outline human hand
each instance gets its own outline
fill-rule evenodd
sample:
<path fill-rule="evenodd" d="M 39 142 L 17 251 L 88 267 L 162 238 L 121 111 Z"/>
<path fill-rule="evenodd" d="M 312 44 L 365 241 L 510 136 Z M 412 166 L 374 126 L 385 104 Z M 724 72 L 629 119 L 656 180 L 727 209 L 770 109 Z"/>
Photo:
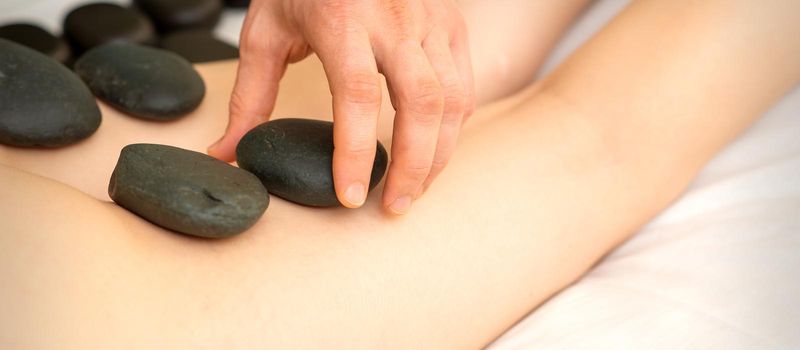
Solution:
<path fill-rule="evenodd" d="M 301 60 L 314 51 L 323 63 L 333 97 L 334 139 L 333 175 L 337 196 L 344 206 L 354 208 L 365 202 L 375 152 L 377 122 L 382 94 L 379 73 L 386 77 L 392 104 L 396 109 L 390 164 L 383 195 L 383 205 L 396 214 L 406 213 L 414 199 L 421 195 L 446 165 L 454 149 L 462 123 L 474 110 L 474 88 L 466 29 L 460 13 L 453 0 L 253 0 L 245 20 L 240 41 L 240 59 L 236 82 L 230 103 L 230 120 L 224 136 L 208 149 L 210 155 L 229 161 L 233 159 L 237 143 L 247 131 L 268 119 L 274 107 L 279 83 L 287 65 Z"/>

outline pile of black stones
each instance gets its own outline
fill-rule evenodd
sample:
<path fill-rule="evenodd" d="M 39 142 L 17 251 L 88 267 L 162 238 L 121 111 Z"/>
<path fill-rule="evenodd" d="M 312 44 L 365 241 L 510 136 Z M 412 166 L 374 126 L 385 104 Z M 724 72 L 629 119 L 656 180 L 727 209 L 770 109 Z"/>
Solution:
<path fill-rule="evenodd" d="M 69 66 L 85 52 L 95 47 L 112 42 L 124 42 L 158 47 L 175 52 L 193 63 L 197 63 L 238 58 L 238 48 L 214 37 L 213 30 L 218 23 L 224 7 L 245 8 L 249 5 L 249 0 L 133 0 L 129 7 L 111 3 L 97 2 L 84 4 L 69 11 L 62 23 L 63 35 L 57 36 L 34 23 L 23 22 L 15 23 L 0 23 L 0 37 L 29 47 Z"/>

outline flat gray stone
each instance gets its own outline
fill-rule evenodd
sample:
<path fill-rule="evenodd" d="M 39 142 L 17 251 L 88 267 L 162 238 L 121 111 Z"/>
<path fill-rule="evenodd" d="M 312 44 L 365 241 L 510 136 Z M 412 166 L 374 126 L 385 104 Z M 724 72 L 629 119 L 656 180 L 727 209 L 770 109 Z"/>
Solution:
<path fill-rule="evenodd" d="M 155 224 L 185 234 L 209 238 L 219 238 L 231 236 L 242 232 L 253 226 L 266 210 L 269 203 L 269 194 L 253 174 L 201 153 L 170 146 L 151 144 L 132 144 L 123 148 L 109 184 L 109 195 L 117 204 Z"/>
<path fill-rule="evenodd" d="M 90 91 L 78 77 L 63 65 L 39 52 L 11 41 L 0 39 L 0 143 L 23 147 L 58 147 L 68 145 L 89 137 L 97 130 L 101 122 L 101 114 L 96 102 Z"/>
<path fill-rule="evenodd" d="M 75 72 L 85 81 L 95 95 L 123 112 L 146 119 L 161 120 L 172 120 L 182 117 L 198 107 L 205 95 L 205 86 L 203 80 L 187 60 L 169 51 L 132 44 L 112 44 L 96 47 L 79 58 L 74 67 Z"/>
<path fill-rule="evenodd" d="M 240 167 L 253 173 L 260 179 L 269 192 L 287 200 L 308 206 L 323 207 L 340 205 L 335 193 L 332 170 L 333 150 L 333 123 L 329 122 L 305 119 L 278 119 L 258 126 L 245 135 L 237 146 L 237 162 Z M 380 181 L 385 173 L 388 162 L 387 152 L 380 142 L 376 142 L 376 154 L 370 179 L 369 190 L 373 189 Z"/>

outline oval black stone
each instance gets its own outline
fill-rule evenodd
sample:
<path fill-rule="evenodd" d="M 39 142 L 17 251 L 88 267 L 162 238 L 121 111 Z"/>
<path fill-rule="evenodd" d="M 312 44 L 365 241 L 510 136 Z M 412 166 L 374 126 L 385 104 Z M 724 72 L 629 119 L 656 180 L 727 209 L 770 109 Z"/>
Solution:
<path fill-rule="evenodd" d="M 32 49 L 4 39 L 0 39 L 0 143 L 24 147 L 57 147 L 71 144 L 88 137 L 96 131 L 101 121 L 101 114 L 96 102 L 90 91 L 77 76 L 63 65 Z"/>
<path fill-rule="evenodd" d="M 123 148 L 109 184 L 109 195 L 117 204 L 155 224 L 181 233 L 208 238 L 219 238 L 231 236 L 242 232 L 253 226 L 269 206 L 269 194 L 253 174 L 201 153 L 170 146 L 151 144 L 132 144 Z"/>
<path fill-rule="evenodd" d="M 205 93 L 205 86 L 203 80 L 188 61 L 173 53 L 159 49 L 130 44 L 107 44 L 91 50 L 78 59 L 74 67 L 75 72 L 86 82 L 95 95 L 124 112 L 147 119 L 164 120 L 176 119 L 194 110 L 201 102 Z"/>
<path fill-rule="evenodd" d="M 271 121 L 260 125 L 248 132 L 241 140 L 237 147 L 237 161 L 240 167 L 253 173 L 260 179 L 269 192 L 287 200 L 301 204 L 320 207 L 340 205 L 334 187 L 332 171 L 333 149 L 333 123 L 329 122 L 305 119 L 294 119 L 290 118 Z M 385 172 L 388 162 L 387 152 L 380 142 L 376 143 L 376 154 L 371 175 L 369 190 L 373 189 L 381 180 Z"/>
<path fill-rule="evenodd" d="M 105 3 L 92 3 L 74 9 L 65 18 L 63 28 L 65 36 L 73 46 L 76 54 L 84 52 L 94 47 L 113 42 L 123 42 L 150 45 L 155 45 L 157 40 L 155 29 L 149 19 L 134 9 L 125 8 L 115 4 Z"/>
<path fill-rule="evenodd" d="M 165 32 L 180 30 L 204 28 L 205 29 L 212 29 L 219 21 L 223 7 L 222 0 L 135 0 L 134 5 L 149 15 L 155 21 L 156 25 L 160 31 Z"/>
<path fill-rule="evenodd" d="M 16 23 L 0 27 L 0 37 L 31 48 L 62 63 L 66 63 L 70 58 L 70 49 L 66 42 L 60 38 L 54 36 L 41 27 L 27 23 Z"/>
<path fill-rule="evenodd" d="M 202 30 L 191 30 L 172 33 L 162 38 L 160 46 L 165 49 L 176 53 L 193 63 L 197 63 L 208 62 L 239 58 L 239 53 L 238 48 L 216 38 L 210 31 Z"/>

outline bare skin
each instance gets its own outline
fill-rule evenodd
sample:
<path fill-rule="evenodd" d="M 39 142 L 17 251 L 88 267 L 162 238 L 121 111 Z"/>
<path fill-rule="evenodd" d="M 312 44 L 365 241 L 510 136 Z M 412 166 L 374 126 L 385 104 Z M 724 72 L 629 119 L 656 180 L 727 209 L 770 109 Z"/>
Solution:
<path fill-rule="evenodd" d="M 137 121 L 105 108 L 102 129 L 88 141 L 61 151 L 36 151 L 0 147 L 0 217 L 0 276 L 6 282 L 1 290 L 0 343 L 5 348 L 105 348 L 117 345 L 145 348 L 473 348 L 483 346 L 548 297 L 575 280 L 594 263 L 677 197 L 707 160 L 800 80 L 799 3 L 789 1 L 639 1 L 631 6 L 545 80 L 505 100 L 478 109 L 466 128 L 449 167 L 407 217 L 384 216 L 380 199 L 373 195 L 360 210 L 305 208 L 274 198 L 266 216 L 251 230 L 230 240 L 212 241 L 193 239 L 162 230 L 110 203 L 89 196 L 80 191 L 101 197 L 120 146 L 132 142 L 161 142 L 201 150 L 207 137 L 223 129 L 228 94 L 233 85 L 233 65 L 226 63 L 199 67 L 211 90 L 199 111 L 176 124 L 155 125 Z M 329 101 L 308 100 L 316 89 L 326 89 L 320 64 L 310 61 L 287 73 L 277 106 L 286 115 L 321 115 L 330 109 Z M 379 127 L 378 137 L 388 141 L 390 130 Z M 57 179 L 60 183 L 17 169 L 22 169 Z"/>

